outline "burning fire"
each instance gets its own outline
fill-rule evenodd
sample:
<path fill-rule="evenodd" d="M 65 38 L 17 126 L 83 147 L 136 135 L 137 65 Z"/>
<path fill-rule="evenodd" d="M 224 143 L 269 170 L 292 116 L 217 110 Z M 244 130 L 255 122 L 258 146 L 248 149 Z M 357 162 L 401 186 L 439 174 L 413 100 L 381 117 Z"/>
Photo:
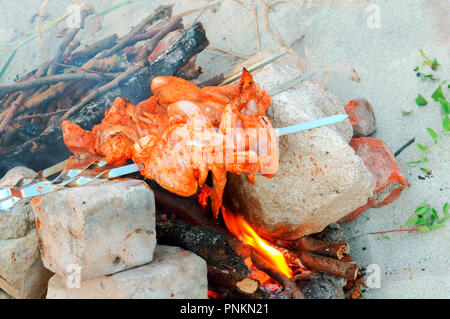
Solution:
<path fill-rule="evenodd" d="M 278 250 L 271 246 L 269 242 L 260 237 L 253 229 L 244 218 L 239 215 L 233 213 L 229 210 L 222 207 L 222 212 L 225 223 L 229 231 L 243 242 L 251 246 L 264 258 L 266 262 L 276 267 L 281 272 L 289 278 L 293 278 L 293 273 L 288 264 L 283 254 Z"/>

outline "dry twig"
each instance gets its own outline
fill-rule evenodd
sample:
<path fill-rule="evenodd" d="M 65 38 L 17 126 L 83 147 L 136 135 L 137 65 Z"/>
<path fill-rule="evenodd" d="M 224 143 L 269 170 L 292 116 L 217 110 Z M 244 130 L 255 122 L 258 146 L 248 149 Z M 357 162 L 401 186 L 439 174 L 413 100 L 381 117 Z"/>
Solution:
<path fill-rule="evenodd" d="M 216 47 L 217 46 L 210 45 L 206 48 L 209 50 L 213 50 L 221 52 L 232 56 L 238 58 L 246 60 L 247 58 L 247 57 L 237 53 L 231 51 Z"/>
<path fill-rule="evenodd" d="M 86 80 L 93 81 L 97 81 L 104 80 L 105 76 L 93 73 L 81 72 L 75 73 L 67 73 L 54 75 L 38 78 L 32 79 L 27 81 L 1 86 L 0 87 L 0 95 L 18 91 L 21 91 L 46 85 L 52 85 L 61 82 Z"/>
<path fill-rule="evenodd" d="M 130 42 L 136 35 L 140 33 L 145 29 L 147 25 L 151 24 L 156 21 L 162 19 L 171 15 L 173 5 L 166 6 L 161 6 L 149 16 L 145 19 L 139 24 L 129 33 L 123 38 L 119 40 L 117 44 L 110 49 L 102 52 L 99 56 L 99 58 L 103 58 L 108 57 L 112 55 L 126 47 L 128 42 Z"/>
<path fill-rule="evenodd" d="M 287 2 L 283 0 L 279 0 L 272 3 L 265 3 L 264 11 L 264 15 L 266 28 L 276 41 L 280 43 L 283 47 L 290 48 L 289 44 L 287 43 L 279 32 L 279 31 L 274 28 L 271 27 L 269 16 L 269 11 L 275 6 L 280 3 L 284 3 Z"/>
<path fill-rule="evenodd" d="M 255 25 L 256 41 L 257 47 L 257 51 L 258 53 L 261 52 L 260 40 L 259 31 L 258 13 L 257 5 L 255 3 L 254 8 Z"/>
<path fill-rule="evenodd" d="M 0 134 L 3 133 L 3 132 L 16 115 L 20 105 L 24 102 L 27 96 L 27 92 L 22 92 L 18 97 L 13 103 L 10 107 L 8 113 L 1 123 L 0 124 Z"/>
<path fill-rule="evenodd" d="M 48 0 L 44 0 L 44 1 L 41 6 L 39 11 L 38 24 L 38 30 L 41 43 L 43 50 L 45 55 L 48 60 L 50 59 L 45 45 L 41 28 L 41 22 L 43 14 L 43 11 L 48 2 Z"/>

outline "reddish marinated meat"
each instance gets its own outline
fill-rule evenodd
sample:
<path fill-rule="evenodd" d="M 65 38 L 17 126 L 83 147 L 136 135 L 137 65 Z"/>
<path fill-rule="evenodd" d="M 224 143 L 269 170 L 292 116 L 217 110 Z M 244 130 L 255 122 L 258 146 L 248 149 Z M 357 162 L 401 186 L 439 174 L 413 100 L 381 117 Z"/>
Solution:
<path fill-rule="evenodd" d="M 135 163 L 144 163 L 144 169 L 141 174 L 150 179 L 154 180 L 162 187 L 178 195 L 187 197 L 195 194 L 198 187 L 193 167 L 189 164 L 189 160 L 183 148 L 177 148 L 172 146 L 160 137 L 156 135 L 151 134 L 140 139 L 134 146 L 132 152 L 132 156 Z"/>
<path fill-rule="evenodd" d="M 63 121 L 61 125 L 62 127 L 64 141 L 66 145 L 71 152 L 75 154 L 86 152 L 92 155 L 96 155 L 95 146 L 95 142 L 96 138 L 94 134 L 81 128 L 79 125 L 67 121 Z"/>

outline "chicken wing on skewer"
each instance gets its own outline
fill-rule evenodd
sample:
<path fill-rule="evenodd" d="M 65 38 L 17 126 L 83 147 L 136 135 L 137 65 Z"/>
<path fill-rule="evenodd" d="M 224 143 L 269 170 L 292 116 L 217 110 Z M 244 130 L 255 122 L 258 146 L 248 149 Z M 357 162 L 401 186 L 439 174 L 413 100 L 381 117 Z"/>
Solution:
<path fill-rule="evenodd" d="M 87 131 L 83 129 L 78 125 L 67 121 L 63 121 L 61 125 L 62 126 L 63 138 L 65 143 L 68 148 L 72 153 L 77 154 L 84 152 L 88 153 L 92 155 L 97 155 L 95 148 L 96 135 L 91 132 Z"/>

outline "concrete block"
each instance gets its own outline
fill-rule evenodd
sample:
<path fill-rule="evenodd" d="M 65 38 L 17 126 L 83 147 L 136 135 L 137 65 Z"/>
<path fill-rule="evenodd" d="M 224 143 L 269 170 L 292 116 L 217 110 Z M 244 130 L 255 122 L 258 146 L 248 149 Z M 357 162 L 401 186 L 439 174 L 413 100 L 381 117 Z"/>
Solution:
<path fill-rule="evenodd" d="M 74 267 L 82 267 L 81 277 L 83 281 L 145 264 L 151 261 L 153 257 L 153 251 L 156 244 L 155 221 L 155 207 L 153 191 L 142 181 L 121 179 L 90 184 L 79 187 L 64 189 L 32 200 L 33 210 L 35 214 L 42 259 L 46 268 L 62 276 L 72 273 Z"/>
<path fill-rule="evenodd" d="M 103 276 L 99 278 L 81 282 L 80 288 L 67 288 L 67 278 L 56 275 L 50 279 L 47 299 L 207 299 L 207 266 L 205 261 L 193 253 L 176 247 L 158 245 L 155 250 L 153 261 L 149 264 L 109 276 Z"/>

